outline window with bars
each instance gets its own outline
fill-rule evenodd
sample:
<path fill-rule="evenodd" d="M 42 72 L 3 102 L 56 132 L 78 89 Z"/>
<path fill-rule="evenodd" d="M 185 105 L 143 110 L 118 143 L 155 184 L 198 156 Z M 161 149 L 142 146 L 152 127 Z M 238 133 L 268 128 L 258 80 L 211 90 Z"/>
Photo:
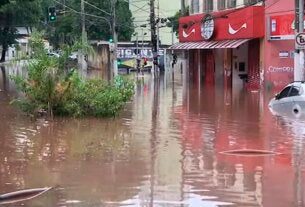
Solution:
<path fill-rule="evenodd" d="M 190 11 L 192 14 L 197 13 L 199 13 L 199 0 L 191 0 L 191 11 Z"/>
<path fill-rule="evenodd" d="M 204 6 L 203 10 L 204 8 L 204 12 L 209 12 L 213 11 L 213 0 L 204 0 L 203 8 Z"/>
<path fill-rule="evenodd" d="M 218 10 L 222 10 L 226 9 L 226 0 L 218 0 L 217 4 L 217 8 Z"/>
<path fill-rule="evenodd" d="M 244 4 L 246 5 L 250 5 L 255 4 L 259 2 L 262 2 L 262 0 L 244 0 Z"/>
<path fill-rule="evenodd" d="M 228 0 L 227 7 L 229 8 L 233 8 L 237 6 L 236 1 L 237 0 Z"/>

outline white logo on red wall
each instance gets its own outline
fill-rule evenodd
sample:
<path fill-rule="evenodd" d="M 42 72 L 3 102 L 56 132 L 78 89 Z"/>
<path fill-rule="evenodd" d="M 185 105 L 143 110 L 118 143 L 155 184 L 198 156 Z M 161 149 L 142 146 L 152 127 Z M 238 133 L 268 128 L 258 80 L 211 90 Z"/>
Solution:
<path fill-rule="evenodd" d="M 186 30 L 183 30 L 183 36 L 184 38 L 188 38 L 190 35 L 195 34 L 195 28 L 194 28 L 190 31 L 188 31 L 188 33 L 184 31 Z"/>
<path fill-rule="evenodd" d="M 248 28 L 247 27 L 247 23 L 244 23 L 242 26 L 237 29 L 233 29 L 230 23 L 229 24 L 228 32 L 232 35 L 234 35 L 240 31 L 240 30 Z"/>

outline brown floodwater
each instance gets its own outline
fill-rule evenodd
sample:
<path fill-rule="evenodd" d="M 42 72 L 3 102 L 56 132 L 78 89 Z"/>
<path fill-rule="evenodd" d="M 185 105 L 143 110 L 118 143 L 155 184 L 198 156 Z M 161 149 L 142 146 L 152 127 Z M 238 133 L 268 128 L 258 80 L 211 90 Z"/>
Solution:
<path fill-rule="evenodd" d="M 186 207 L 239 206 L 243 207 L 258 206 L 274 207 L 304 206 L 304 165 L 305 121 L 291 117 L 272 116 L 267 106 L 272 94 L 263 91 L 224 91 L 221 87 L 198 87 L 183 83 L 183 77 L 176 73 L 174 83 L 171 77 L 157 80 L 148 75 L 138 79 L 135 96 L 118 117 L 107 119 L 86 118 L 82 119 L 57 118 L 52 121 L 45 119 L 34 120 L 26 116 L 9 104 L 14 89 L 9 80 L 3 81 L 3 76 L 9 77 L 1 70 L 0 78 L 0 194 L 25 189 L 47 187 L 55 188 L 33 199 L 6 205 L 17 207 L 114 207 L 118 206 L 151 207 Z"/>

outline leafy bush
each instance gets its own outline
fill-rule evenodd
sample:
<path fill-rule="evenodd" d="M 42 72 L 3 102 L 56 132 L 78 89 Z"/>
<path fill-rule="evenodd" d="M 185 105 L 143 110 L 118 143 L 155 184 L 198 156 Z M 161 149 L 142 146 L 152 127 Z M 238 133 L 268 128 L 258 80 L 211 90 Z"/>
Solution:
<path fill-rule="evenodd" d="M 65 115 L 78 117 L 81 116 L 112 116 L 116 115 L 126 102 L 130 100 L 134 92 L 134 86 L 133 82 L 118 76 L 113 83 L 108 83 L 100 79 L 82 79 L 75 69 L 71 68 L 67 68 L 65 58 L 68 58 L 68 53 L 73 50 L 67 46 L 64 52 L 64 57 L 57 58 L 47 56 L 45 51 L 42 49 L 39 35 L 33 36 L 39 40 L 33 40 L 33 44 L 35 59 L 28 65 L 28 73 L 26 77 L 18 76 L 11 77 L 15 82 L 18 90 L 22 92 L 23 96 L 13 101 L 16 104 L 24 111 L 31 114 L 46 113 L 51 116 L 56 115 Z"/>

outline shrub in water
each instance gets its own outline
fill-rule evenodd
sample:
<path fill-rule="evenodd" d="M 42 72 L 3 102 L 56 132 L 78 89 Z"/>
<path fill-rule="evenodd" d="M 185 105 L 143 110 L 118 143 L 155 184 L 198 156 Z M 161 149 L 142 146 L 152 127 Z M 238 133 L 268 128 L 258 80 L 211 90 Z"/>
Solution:
<path fill-rule="evenodd" d="M 41 49 L 40 40 L 32 40 L 35 44 L 31 46 L 38 48 L 34 60 L 28 65 L 28 73 L 26 77 L 20 76 L 15 76 L 11 77 L 15 82 L 18 90 L 21 91 L 23 95 L 14 101 L 21 109 L 28 113 L 34 114 L 43 112 L 47 112 L 50 116 L 57 115 L 84 116 L 112 116 L 116 115 L 126 102 L 130 100 L 134 92 L 134 86 L 133 82 L 118 76 L 111 85 L 100 79 L 82 79 L 76 70 L 67 68 L 65 62 L 62 58 L 50 57 L 46 55 L 47 53 Z M 37 38 L 35 34 L 33 38 Z M 68 51 L 72 51 L 70 47 Z"/>

